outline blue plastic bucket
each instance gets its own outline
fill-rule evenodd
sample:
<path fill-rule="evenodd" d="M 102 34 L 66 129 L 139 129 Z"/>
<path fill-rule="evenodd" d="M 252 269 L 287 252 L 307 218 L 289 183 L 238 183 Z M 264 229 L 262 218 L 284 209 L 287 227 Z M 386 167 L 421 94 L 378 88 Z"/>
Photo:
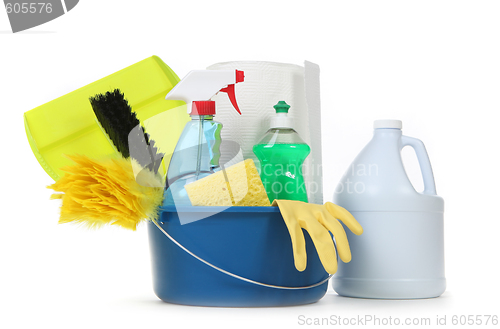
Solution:
<path fill-rule="evenodd" d="M 159 223 L 149 222 L 148 228 L 152 261 L 153 284 L 155 294 L 165 302 L 188 305 L 238 307 L 282 306 L 306 304 L 316 302 L 324 296 L 327 290 L 329 274 L 323 268 L 309 235 L 304 231 L 308 258 L 306 270 L 302 272 L 297 271 L 294 264 L 291 240 L 285 224 L 277 207 L 193 207 L 177 208 L 173 206 L 162 208 Z M 184 216 L 205 214 L 206 218 L 182 225 L 179 220 L 179 212 Z"/>

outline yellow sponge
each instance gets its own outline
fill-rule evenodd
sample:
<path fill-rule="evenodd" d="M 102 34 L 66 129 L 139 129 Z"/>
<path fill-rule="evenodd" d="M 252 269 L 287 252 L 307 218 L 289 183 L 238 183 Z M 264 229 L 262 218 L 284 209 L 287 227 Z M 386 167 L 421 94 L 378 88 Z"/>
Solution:
<path fill-rule="evenodd" d="M 248 159 L 204 178 L 184 186 L 186 190 L 193 206 L 270 206 L 270 202 L 255 165 L 252 159 Z"/>

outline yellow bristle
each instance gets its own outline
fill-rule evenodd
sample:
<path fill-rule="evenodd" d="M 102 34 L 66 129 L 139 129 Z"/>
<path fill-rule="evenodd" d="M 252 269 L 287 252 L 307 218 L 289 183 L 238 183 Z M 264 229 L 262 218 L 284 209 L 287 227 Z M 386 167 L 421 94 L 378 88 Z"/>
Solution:
<path fill-rule="evenodd" d="M 51 199 L 62 199 L 62 203 L 59 223 L 75 222 L 84 224 L 89 227 L 99 227 L 106 224 L 117 225 L 128 229 L 135 230 L 138 224 L 144 219 L 156 220 L 158 216 L 158 206 L 162 203 L 163 191 L 161 178 L 148 170 L 141 172 L 141 184 L 136 182 L 133 168 L 138 164 L 132 163 L 130 159 L 120 158 L 92 159 L 82 155 L 74 155 L 69 157 L 75 164 L 62 169 L 65 173 L 63 177 L 48 187 L 58 193 L 52 194 Z"/>

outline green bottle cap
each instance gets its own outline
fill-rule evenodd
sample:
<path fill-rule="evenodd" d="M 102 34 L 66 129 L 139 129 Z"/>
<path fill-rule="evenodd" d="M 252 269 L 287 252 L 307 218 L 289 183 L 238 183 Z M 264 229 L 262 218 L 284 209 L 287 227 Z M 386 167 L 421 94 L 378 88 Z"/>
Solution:
<path fill-rule="evenodd" d="M 290 107 L 285 101 L 279 101 L 274 107 L 276 111 L 276 113 L 288 113 L 288 111 Z"/>

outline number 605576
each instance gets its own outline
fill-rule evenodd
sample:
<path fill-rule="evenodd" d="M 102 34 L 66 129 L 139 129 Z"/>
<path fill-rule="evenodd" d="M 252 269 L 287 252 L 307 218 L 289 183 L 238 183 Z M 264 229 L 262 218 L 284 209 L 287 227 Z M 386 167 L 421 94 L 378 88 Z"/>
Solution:
<path fill-rule="evenodd" d="M 6 3 L 5 7 L 8 14 L 13 13 L 19 14 L 20 13 L 26 14 L 31 13 L 31 14 L 42 13 L 48 13 L 48 14 L 52 13 L 52 3 L 43 3 L 29 2 L 27 3 Z"/>

